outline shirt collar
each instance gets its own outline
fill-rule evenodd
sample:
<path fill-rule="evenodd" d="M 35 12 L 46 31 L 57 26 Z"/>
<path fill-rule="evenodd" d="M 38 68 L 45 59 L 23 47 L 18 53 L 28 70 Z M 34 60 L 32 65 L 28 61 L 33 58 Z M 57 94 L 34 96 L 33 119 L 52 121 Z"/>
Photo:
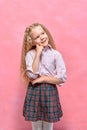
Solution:
<path fill-rule="evenodd" d="M 48 45 L 44 48 L 44 52 L 45 51 L 50 48 L 51 50 L 52 46 L 50 44 L 46 44 Z"/>

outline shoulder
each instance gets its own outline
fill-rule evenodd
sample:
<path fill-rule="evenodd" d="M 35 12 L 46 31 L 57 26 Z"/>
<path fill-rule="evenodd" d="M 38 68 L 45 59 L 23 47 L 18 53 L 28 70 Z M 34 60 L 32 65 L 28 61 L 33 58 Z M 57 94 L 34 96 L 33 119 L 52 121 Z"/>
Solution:
<path fill-rule="evenodd" d="M 35 49 L 31 49 L 33 50 L 29 50 L 26 55 L 33 55 L 35 53 Z"/>
<path fill-rule="evenodd" d="M 32 57 L 33 57 L 35 53 L 35 49 L 31 49 L 33 50 L 29 50 L 26 55 L 25 58 Z"/>
<path fill-rule="evenodd" d="M 61 56 L 61 53 L 59 51 L 52 48 L 51 49 L 52 51 L 55 56 Z"/>

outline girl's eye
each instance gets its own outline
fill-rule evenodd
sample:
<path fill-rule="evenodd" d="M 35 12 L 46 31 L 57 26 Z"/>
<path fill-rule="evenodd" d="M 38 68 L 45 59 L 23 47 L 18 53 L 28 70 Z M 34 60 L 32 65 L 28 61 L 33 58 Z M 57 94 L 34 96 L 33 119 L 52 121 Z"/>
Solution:
<path fill-rule="evenodd" d="M 34 40 L 38 39 L 40 36 L 40 35 L 39 35 L 35 37 Z M 42 35 L 46 33 L 44 32 L 42 32 L 41 35 Z"/>
<path fill-rule="evenodd" d="M 38 36 L 37 36 L 36 39 L 40 37 Z"/>
<path fill-rule="evenodd" d="M 44 32 L 41 33 L 44 34 Z"/>
<path fill-rule="evenodd" d="M 33 39 L 35 40 L 40 37 L 38 36 Z"/>

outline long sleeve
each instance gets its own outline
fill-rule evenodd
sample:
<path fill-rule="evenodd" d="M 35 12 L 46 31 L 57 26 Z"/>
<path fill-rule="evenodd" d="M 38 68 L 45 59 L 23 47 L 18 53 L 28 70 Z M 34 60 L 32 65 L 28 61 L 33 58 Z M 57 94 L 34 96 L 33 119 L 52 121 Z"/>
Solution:
<path fill-rule="evenodd" d="M 26 58 L 25 56 L 26 66 L 27 74 L 29 77 L 30 78 L 36 79 L 38 77 L 39 73 L 40 72 L 33 73 L 32 65 L 34 57 L 31 53 L 27 53 Z"/>
<path fill-rule="evenodd" d="M 66 81 L 67 77 L 66 73 L 66 69 L 64 61 L 61 54 L 58 52 L 57 51 L 55 56 L 56 68 L 56 73 L 55 77 L 63 81 L 63 83 Z M 62 85 L 61 83 L 60 86 Z"/>

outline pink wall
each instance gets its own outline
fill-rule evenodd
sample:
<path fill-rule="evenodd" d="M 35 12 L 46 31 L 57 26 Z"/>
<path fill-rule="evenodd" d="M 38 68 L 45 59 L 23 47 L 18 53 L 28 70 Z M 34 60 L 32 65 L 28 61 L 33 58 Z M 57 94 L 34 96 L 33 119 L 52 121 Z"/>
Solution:
<path fill-rule="evenodd" d="M 59 92 L 64 115 L 61 119 L 61 121 L 54 124 L 54 130 L 86 130 L 87 128 L 87 78 L 87 62 L 86 58 L 87 52 L 87 14 L 87 0 L 52 0 L 54 1 L 46 0 L 41 1 L 39 0 L 31 0 L 29 3 L 29 0 L 0 0 L 0 130 L 31 130 L 31 123 L 24 120 L 22 113 L 22 109 L 26 90 L 23 85 L 20 81 L 19 73 L 20 59 L 21 49 L 24 31 L 26 26 L 34 22 L 38 22 L 42 23 L 48 27 L 52 34 L 55 40 L 57 46 L 59 50 L 63 55 L 66 65 L 68 78 L 66 83 L 63 87 L 59 88 Z"/>

